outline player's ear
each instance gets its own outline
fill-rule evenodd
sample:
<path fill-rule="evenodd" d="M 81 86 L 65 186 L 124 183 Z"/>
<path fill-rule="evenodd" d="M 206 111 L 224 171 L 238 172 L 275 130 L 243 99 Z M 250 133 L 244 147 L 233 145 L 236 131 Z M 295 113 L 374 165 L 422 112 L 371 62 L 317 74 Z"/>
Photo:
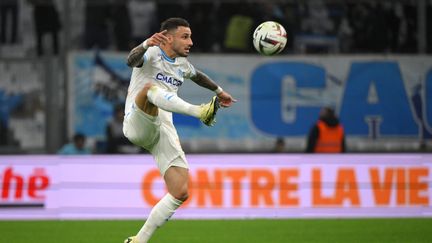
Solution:
<path fill-rule="evenodd" d="M 174 38 L 173 34 L 167 34 L 168 42 L 171 43 L 172 43 Z"/>

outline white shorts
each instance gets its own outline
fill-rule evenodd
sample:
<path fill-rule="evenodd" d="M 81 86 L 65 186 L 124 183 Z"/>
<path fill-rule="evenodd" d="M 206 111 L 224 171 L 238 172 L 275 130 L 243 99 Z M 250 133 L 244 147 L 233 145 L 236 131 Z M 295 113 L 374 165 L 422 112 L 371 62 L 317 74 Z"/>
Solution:
<path fill-rule="evenodd" d="M 183 150 L 182 150 L 177 132 L 172 122 L 166 121 L 161 122 L 160 117 L 154 117 L 141 111 L 134 103 L 131 110 L 125 117 L 123 124 L 123 131 L 125 136 L 133 143 L 138 146 L 142 147 L 150 152 L 155 159 L 159 170 L 162 176 L 163 176 L 168 168 L 172 166 L 176 166 L 188 169 L 189 167 Z M 165 111 L 159 110 L 159 112 L 167 112 Z"/>

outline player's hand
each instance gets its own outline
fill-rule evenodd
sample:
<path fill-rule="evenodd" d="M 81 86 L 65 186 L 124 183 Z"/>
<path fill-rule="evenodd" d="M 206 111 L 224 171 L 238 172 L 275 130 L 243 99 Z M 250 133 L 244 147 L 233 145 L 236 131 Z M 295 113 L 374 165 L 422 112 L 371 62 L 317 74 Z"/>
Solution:
<path fill-rule="evenodd" d="M 164 43 L 168 42 L 168 39 L 166 35 L 167 30 L 163 30 L 163 31 L 153 34 L 153 35 L 145 41 L 148 43 L 146 43 L 148 47 L 154 46 L 158 46 L 162 43 Z"/>
<path fill-rule="evenodd" d="M 237 102 L 237 100 L 233 98 L 230 94 L 224 91 L 223 91 L 217 95 L 219 99 L 219 102 L 221 106 L 227 108 L 225 107 L 230 107 L 233 103 Z"/>

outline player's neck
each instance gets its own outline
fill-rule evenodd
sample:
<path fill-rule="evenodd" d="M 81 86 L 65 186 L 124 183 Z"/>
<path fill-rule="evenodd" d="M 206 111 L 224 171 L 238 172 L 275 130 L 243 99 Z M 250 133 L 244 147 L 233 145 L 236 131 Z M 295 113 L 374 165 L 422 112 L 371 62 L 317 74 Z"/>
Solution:
<path fill-rule="evenodd" d="M 177 57 L 176 53 L 170 48 L 165 45 L 160 45 L 160 47 L 165 53 L 169 58 L 174 59 Z"/>

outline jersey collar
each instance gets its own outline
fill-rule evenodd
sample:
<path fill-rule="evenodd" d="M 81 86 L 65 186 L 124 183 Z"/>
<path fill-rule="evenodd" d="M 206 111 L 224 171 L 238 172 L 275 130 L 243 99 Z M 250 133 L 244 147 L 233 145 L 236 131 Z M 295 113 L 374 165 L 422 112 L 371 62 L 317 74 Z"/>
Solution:
<path fill-rule="evenodd" d="M 173 63 L 175 62 L 175 58 L 170 58 L 164 51 L 164 50 L 159 47 L 160 51 L 161 49 L 162 57 L 167 61 Z"/>

